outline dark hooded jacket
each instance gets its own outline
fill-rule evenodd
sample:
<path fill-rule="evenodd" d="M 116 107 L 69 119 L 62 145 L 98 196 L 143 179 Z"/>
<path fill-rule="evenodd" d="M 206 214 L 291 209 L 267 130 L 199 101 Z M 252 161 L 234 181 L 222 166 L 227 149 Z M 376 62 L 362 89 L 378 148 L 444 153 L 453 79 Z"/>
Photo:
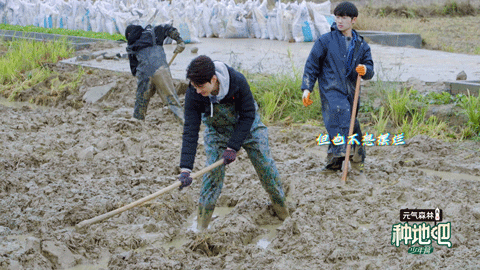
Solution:
<path fill-rule="evenodd" d="M 331 139 L 338 134 L 347 138 L 349 128 L 357 75 L 358 75 L 354 68 L 360 64 L 366 65 L 367 70 L 366 74 L 362 78 L 365 80 L 371 79 L 374 74 L 374 68 L 370 48 L 363 38 L 356 31 L 357 39 L 354 48 L 352 62 L 349 74 L 346 74 L 347 70 L 345 63 L 347 60 L 348 50 L 347 50 L 344 36 L 334 22 L 330 32 L 323 35 L 315 42 L 305 64 L 304 72 L 301 89 L 312 91 L 317 80 L 318 80 L 322 105 L 322 113 L 325 125 Z M 340 145 L 338 151 L 343 152 L 345 145 Z"/>
<path fill-rule="evenodd" d="M 156 45 L 163 46 L 164 40 L 169 37 L 177 41 L 177 43 L 183 42 L 176 28 L 168 24 L 164 25 L 155 26 L 152 31 L 148 31 L 148 26 L 145 28 L 139 25 L 128 25 L 125 31 L 125 36 L 127 40 L 127 49 L 130 65 L 131 71 L 134 76 L 136 75 L 136 69 L 139 63 L 135 55 L 135 53 L 143 49 L 151 46 Z M 154 45 L 153 39 L 155 39 L 155 43 Z"/>
<path fill-rule="evenodd" d="M 235 110 L 238 114 L 238 119 L 232 135 L 228 141 L 226 146 L 238 151 L 249 134 L 255 118 L 256 111 L 254 99 L 247 81 L 241 73 L 226 65 L 228 70 L 229 80 L 229 87 L 228 92 L 224 98 L 219 102 L 220 104 L 229 103 L 234 104 Z M 211 115 L 211 102 L 209 97 L 205 97 L 197 93 L 194 87 L 190 83 L 185 95 L 185 121 L 183 135 L 183 140 L 181 153 L 180 168 L 194 169 L 193 168 L 197 147 L 202 114 Z M 211 117 L 223 117 L 220 115 L 214 115 Z"/>

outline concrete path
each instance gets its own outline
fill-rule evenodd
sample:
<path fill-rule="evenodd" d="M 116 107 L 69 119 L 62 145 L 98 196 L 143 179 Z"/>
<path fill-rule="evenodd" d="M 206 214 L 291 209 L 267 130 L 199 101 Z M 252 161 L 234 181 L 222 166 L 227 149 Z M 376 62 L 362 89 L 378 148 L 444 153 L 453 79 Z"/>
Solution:
<path fill-rule="evenodd" d="M 294 69 L 302 74 L 305 62 L 314 43 L 290 43 L 282 41 L 257 39 L 239 39 L 201 38 L 200 43 L 192 44 L 187 44 L 185 51 L 178 55 L 171 66 L 172 76 L 177 79 L 185 79 L 186 69 L 190 61 L 195 57 L 202 54 L 208 55 L 215 60 L 220 60 L 236 68 L 240 68 L 252 72 L 259 72 L 268 74 L 283 73 L 293 73 Z M 458 54 L 436 51 L 403 47 L 392 47 L 374 44 L 370 44 L 374 61 L 376 74 L 374 78 L 386 81 L 406 81 L 412 77 L 428 82 L 447 81 L 454 81 L 458 73 L 464 70 L 467 75 L 467 80 L 480 80 L 480 55 L 474 55 Z M 73 58 L 61 61 L 68 63 L 97 68 L 126 72 L 130 72 L 128 60 L 124 59 L 116 60 L 104 60 L 100 62 L 96 60 L 80 61 Z M 95 55 L 104 52 L 125 54 L 126 44 L 121 44 L 117 48 L 96 52 Z M 164 45 L 167 56 L 167 62 L 171 59 L 175 45 Z M 198 53 L 190 52 L 193 47 L 198 47 Z"/>

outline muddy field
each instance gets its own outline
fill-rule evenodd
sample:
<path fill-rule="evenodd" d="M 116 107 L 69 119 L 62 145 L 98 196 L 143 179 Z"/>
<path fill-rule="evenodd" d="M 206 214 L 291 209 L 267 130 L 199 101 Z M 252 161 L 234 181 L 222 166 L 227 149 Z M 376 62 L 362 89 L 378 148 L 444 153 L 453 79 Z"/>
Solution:
<path fill-rule="evenodd" d="M 266 192 L 262 188 L 245 152 L 240 152 L 238 159 L 228 167 L 223 190 L 218 202 L 214 220 L 206 233 L 195 232 L 196 207 L 200 185 L 198 180 L 182 191 L 174 190 L 146 204 L 99 223 L 77 230 L 74 225 L 144 197 L 175 182 L 179 172 L 178 167 L 181 143 L 182 128 L 156 95 L 152 100 L 146 121 L 139 122 L 131 118 L 135 91 L 135 79 L 130 75 L 97 70 L 92 70 L 76 96 L 68 96 L 54 107 L 39 107 L 26 103 L 0 102 L 0 269 L 400 269 L 473 269 L 478 267 L 480 252 L 480 202 L 478 198 L 480 175 L 480 142 L 447 143 L 419 135 L 400 146 L 373 146 L 367 148 L 366 183 L 354 172 L 350 173 L 346 185 L 341 185 L 341 174 L 326 176 L 318 174 L 324 163 L 327 147 L 314 145 L 315 138 L 325 130 L 317 126 L 269 126 L 270 145 L 286 191 L 291 217 L 282 222 L 273 214 Z M 451 248 L 434 244 L 434 252 L 428 255 L 412 255 L 407 252 L 408 246 L 395 247 L 391 243 L 393 225 L 400 222 L 399 211 L 403 208 L 431 209 L 437 207 L 443 210 L 444 222 L 451 222 Z M 111 83 L 116 82 L 114 89 L 103 101 L 74 109 L 69 104 L 80 101 L 83 93 L 90 87 Z M 203 145 L 199 144 L 195 172 L 204 167 L 205 156 Z"/>

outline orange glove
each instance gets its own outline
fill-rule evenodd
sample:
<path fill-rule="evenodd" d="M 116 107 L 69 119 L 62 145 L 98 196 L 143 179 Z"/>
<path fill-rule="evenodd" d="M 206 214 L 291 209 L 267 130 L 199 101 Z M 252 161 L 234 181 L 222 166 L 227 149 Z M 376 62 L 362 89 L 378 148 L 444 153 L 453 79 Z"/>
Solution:
<path fill-rule="evenodd" d="M 361 64 L 356 67 L 356 71 L 360 76 L 364 76 L 366 73 L 366 66 Z"/>
<path fill-rule="evenodd" d="M 311 94 L 309 90 L 304 90 L 303 93 L 302 102 L 303 100 L 303 105 L 306 107 L 312 104 L 314 103 L 312 102 L 314 101 L 310 100 L 310 94 Z"/>

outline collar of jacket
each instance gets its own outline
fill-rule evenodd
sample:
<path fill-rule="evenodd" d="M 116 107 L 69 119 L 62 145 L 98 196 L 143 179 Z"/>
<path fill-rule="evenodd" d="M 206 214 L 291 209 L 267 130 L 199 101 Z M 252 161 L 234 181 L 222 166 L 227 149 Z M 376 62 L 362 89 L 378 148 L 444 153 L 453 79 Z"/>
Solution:
<path fill-rule="evenodd" d="M 339 34 L 343 36 L 343 35 L 339 29 L 338 31 L 338 28 L 336 24 L 336 22 L 334 22 L 331 26 L 331 32 L 337 31 L 338 33 Z M 357 36 L 357 43 L 363 41 L 363 36 L 360 35 L 356 30 L 352 29 L 352 31 L 354 31 Z"/>

